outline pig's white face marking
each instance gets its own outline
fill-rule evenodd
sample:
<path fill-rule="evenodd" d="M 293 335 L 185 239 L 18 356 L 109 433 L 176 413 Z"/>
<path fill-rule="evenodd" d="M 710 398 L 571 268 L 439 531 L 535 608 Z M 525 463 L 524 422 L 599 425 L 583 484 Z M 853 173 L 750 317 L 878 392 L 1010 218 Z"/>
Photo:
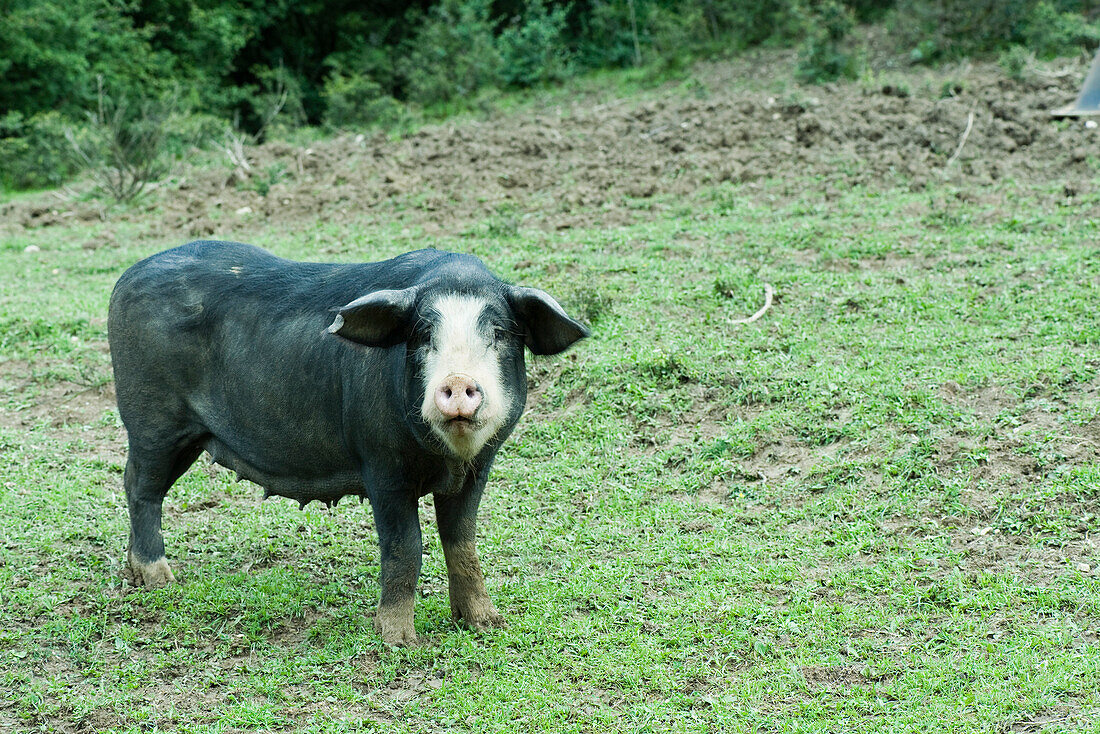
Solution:
<path fill-rule="evenodd" d="M 433 323 L 430 345 L 426 349 L 423 363 L 424 397 L 421 407 L 421 416 L 445 445 L 460 458 L 467 461 L 472 460 L 503 425 L 509 412 L 511 396 L 503 387 L 500 369 L 500 356 L 495 346 L 491 327 L 481 322 L 486 306 L 485 300 L 474 296 L 452 294 L 439 297 L 429 305 Z M 452 389 L 460 385 L 469 385 L 475 394 L 460 407 L 453 407 L 448 401 Z"/>

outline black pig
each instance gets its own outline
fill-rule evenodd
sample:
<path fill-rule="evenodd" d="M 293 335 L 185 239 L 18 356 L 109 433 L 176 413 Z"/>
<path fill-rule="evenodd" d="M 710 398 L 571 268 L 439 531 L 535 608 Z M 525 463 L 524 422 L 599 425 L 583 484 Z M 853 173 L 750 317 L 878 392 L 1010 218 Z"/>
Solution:
<path fill-rule="evenodd" d="M 168 490 L 205 449 L 216 461 L 279 496 L 332 503 L 347 495 L 365 496 L 372 505 L 380 544 L 380 600 L 375 625 L 387 645 L 414 643 L 413 606 L 422 553 L 417 499 L 432 493 L 448 572 L 451 615 L 476 630 L 503 622 L 486 591 L 475 544 L 476 513 L 494 456 L 519 419 L 526 400 L 524 345 L 536 354 L 558 354 L 589 333 L 545 292 L 500 282 L 476 257 L 430 250 L 415 251 L 377 264 L 293 263 L 239 242 L 198 241 L 148 257 L 122 274 L 111 297 L 108 326 L 119 413 L 129 435 L 129 453 L 124 480 L 131 526 L 126 573 L 133 583 L 155 588 L 174 581 L 161 538 L 161 504 Z"/>

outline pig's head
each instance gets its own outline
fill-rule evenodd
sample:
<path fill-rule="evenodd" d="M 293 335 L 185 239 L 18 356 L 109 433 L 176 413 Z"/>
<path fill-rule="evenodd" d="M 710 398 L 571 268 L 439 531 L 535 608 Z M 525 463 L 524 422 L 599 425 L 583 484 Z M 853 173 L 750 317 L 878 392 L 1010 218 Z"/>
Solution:
<path fill-rule="evenodd" d="M 406 353 L 406 387 L 409 412 L 417 412 L 432 436 L 457 458 L 471 462 L 493 438 L 506 436 L 522 412 L 526 398 L 524 347 L 539 355 L 558 354 L 589 333 L 586 327 L 568 316 L 550 295 L 538 289 L 507 285 L 483 270 L 461 277 L 438 277 L 407 289 L 375 291 L 342 307 L 329 331 L 363 345 L 382 348 L 405 344 Z"/>

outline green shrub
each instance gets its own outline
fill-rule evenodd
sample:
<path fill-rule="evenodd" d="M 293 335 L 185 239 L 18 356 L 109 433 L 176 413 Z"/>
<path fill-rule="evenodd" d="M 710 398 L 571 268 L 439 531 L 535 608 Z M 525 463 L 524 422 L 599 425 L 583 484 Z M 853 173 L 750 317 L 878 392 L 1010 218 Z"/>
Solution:
<path fill-rule="evenodd" d="M 331 128 L 359 128 L 377 124 L 384 125 L 392 125 L 401 119 L 404 114 L 404 106 L 383 90 L 382 86 L 366 75 L 350 75 L 342 73 L 334 73 L 327 79 L 322 92 L 325 108 L 324 123 Z"/>
<path fill-rule="evenodd" d="M 287 177 L 286 164 L 279 162 L 266 167 L 262 174 L 254 176 L 247 186 L 241 187 L 251 189 L 259 193 L 262 197 L 266 197 L 270 192 L 271 188 Z"/>
<path fill-rule="evenodd" d="M 166 175 L 170 168 L 170 161 L 166 153 L 166 136 L 167 124 L 172 114 L 170 104 L 166 100 L 146 99 L 134 104 L 123 95 L 114 98 L 107 94 L 101 81 L 99 86 L 96 108 L 89 114 L 84 136 L 79 136 L 73 128 L 66 131 L 66 137 L 79 158 L 102 192 L 119 202 L 131 201 L 140 195 L 149 184 Z"/>
<path fill-rule="evenodd" d="M 749 44 L 740 42 L 739 31 L 734 28 L 741 17 L 754 12 L 755 4 L 747 8 L 745 4 L 726 0 L 593 0 L 589 4 L 589 10 L 578 19 L 578 67 L 586 68 L 622 67 L 659 60 L 665 63 L 676 63 L 707 48 L 742 48 Z M 779 0 L 784 5 L 792 0 Z"/>
<path fill-rule="evenodd" d="M 1018 24 L 1025 15 L 1029 0 L 916 0 L 900 4 L 890 24 L 891 36 L 897 40 L 902 48 L 910 48 L 910 59 L 916 63 L 932 63 L 944 57 L 953 57 L 992 49 L 1012 37 Z"/>
<path fill-rule="evenodd" d="M 881 21 L 884 17 L 896 4 L 893 0 L 848 0 L 844 3 L 853 13 L 858 22 L 864 23 L 868 23 Z"/>
<path fill-rule="evenodd" d="M 129 93 L 163 91 L 170 76 L 170 59 L 151 45 L 152 29 L 137 27 L 126 13 L 129 3 L 86 0 L 6 0 L 0 7 L 0 110 L 17 110 L 29 117 L 41 112 L 56 111 L 74 119 L 96 103 L 97 78 L 103 78 L 110 88 Z"/>
<path fill-rule="evenodd" d="M 836 0 L 824 0 L 815 11 L 815 22 L 807 40 L 803 45 L 795 75 L 803 82 L 818 83 L 842 78 L 856 78 L 861 70 L 861 61 L 858 55 L 845 47 L 847 36 L 854 27 L 855 21 L 853 12 Z"/>
<path fill-rule="evenodd" d="M 589 5 L 590 10 L 579 19 L 580 25 L 578 59 L 581 66 L 585 68 L 626 67 L 635 64 L 642 47 L 648 48 L 650 41 L 648 30 L 643 23 L 638 22 L 638 8 L 634 7 L 635 13 L 634 23 L 631 22 L 631 7 L 627 0 L 592 0 Z M 634 0 L 637 4 L 643 0 Z"/>
<path fill-rule="evenodd" d="M 675 4 L 656 3 L 650 4 L 644 20 L 649 31 L 653 53 L 664 66 L 683 67 L 690 59 L 715 41 L 714 29 L 708 25 L 704 10 L 708 4 L 699 0 L 681 0 Z"/>
<path fill-rule="evenodd" d="M 501 61 L 501 80 L 510 85 L 527 86 L 564 79 L 572 73 L 569 49 L 565 45 L 563 34 L 566 23 L 566 8 L 561 6 L 550 11 L 543 0 L 528 0 L 522 16 L 514 23 L 503 30 L 497 40 Z"/>
<path fill-rule="evenodd" d="M 802 0 L 763 0 L 751 3 L 728 0 L 711 3 L 701 0 L 704 7 L 711 8 L 715 18 L 715 27 L 723 36 L 728 37 L 737 48 L 746 48 L 764 43 L 791 44 L 805 38 L 815 23 L 810 1 Z"/>
<path fill-rule="evenodd" d="M 80 169 L 65 132 L 73 123 L 57 112 L 51 111 L 36 114 L 26 119 L 20 112 L 11 112 L 0 118 L 0 185 L 8 189 L 23 189 L 52 187 L 60 185 L 70 178 Z"/>
<path fill-rule="evenodd" d="M 1019 45 L 1014 45 L 999 55 L 998 62 L 1009 77 L 1017 81 L 1025 80 L 1031 76 L 1036 58 L 1035 54 L 1026 47 Z"/>
<path fill-rule="evenodd" d="M 409 100 L 423 105 L 450 102 L 470 95 L 480 88 L 495 85 L 500 81 L 501 58 L 495 44 L 493 24 L 490 18 L 491 0 L 443 0 L 431 8 L 420 24 L 411 41 L 406 44 L 402 63 L 399 68 Z"/>
<path fill-rule="evenodd" d="M 271 128 L 284 132 L 288 129 L 298 128 L 308 123 L 308 117 L 305 110 L 303 84 L 301 78 L 290 73 L 281 62 L 273 66 L 256 66 L 252 71 L 260 83 L 260 91 L 251 97 L 251 104 L 260 122 L 256 137 L 261 138 L 267 134 Z"/>
<path fill-rule="evenodd" d="M 179 159 L 185 157 L 194 149 L 203 149 L 222 142 L 229 127 L 225 119 L 211 114 L 199 112 L 174 112 L 166 118 L 164 125 L 164 152 L 170 159 Z"/>
<path fill-rule="evenodd" d="M 1093 49 L 1100 40 L 1100 28 L 1094 23 L 1089 23 L 1081 13 L 1059 11 L 1051 2 L 1044 0 L 1035 5 L 1028 14 L 1022 29 L 1023 43 L 1036 57 L 1046 59 L 1076 54 L 1084 48 Z"/>
<path fill-rule="evenodd" d="M 132 3 L 130 11 L 144 27 L 159 29 L 155 39 L 159 50 L 171 59 L 173 79 L 185 96 L 181 103 L 228 118 L 232 115 L 254 114 L 261 119 L 263 111 L 257 96 L 270 91 L 270 83 L 261 76 L 280 64 L 281 49 L 274 49 L 275 59 L 256 58 L 249 46 L 258 43 L 270 25 L 285 20 L 285 10 L 274 3 L 236 3 L 184 0 L 159 0 L 155 2 Z"/>
<path fill-rule="evenodd" d="M 1019 44 L 1042 58 L 1074 54 L 1084 47 L 1093 47 L 1100 39 L 1100 28 L 1086 20 L 1085 13 L 1091 10 L 1092 4 L 1079 0 L 925 0 L 899 4 L 889 23 L 891 35 L 901 47 L 910 49 L 910 59 L 917 63 L 931 63 L 947 58 L 994 53 Z"/>

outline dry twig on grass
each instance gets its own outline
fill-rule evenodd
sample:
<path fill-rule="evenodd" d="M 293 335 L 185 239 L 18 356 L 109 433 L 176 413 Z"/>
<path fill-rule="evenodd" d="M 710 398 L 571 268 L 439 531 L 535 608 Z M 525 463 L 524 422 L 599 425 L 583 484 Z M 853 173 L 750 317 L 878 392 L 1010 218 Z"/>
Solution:
<path fill-rule="evenodd" d="M 745 324 L 754 322 L 761 318 L 770 308 L 773 302 L 775 290 L 770 283 L 765 283 L 765 303 L 758 311 L 748 318 L 731 320 L 731 324 Z"/>

